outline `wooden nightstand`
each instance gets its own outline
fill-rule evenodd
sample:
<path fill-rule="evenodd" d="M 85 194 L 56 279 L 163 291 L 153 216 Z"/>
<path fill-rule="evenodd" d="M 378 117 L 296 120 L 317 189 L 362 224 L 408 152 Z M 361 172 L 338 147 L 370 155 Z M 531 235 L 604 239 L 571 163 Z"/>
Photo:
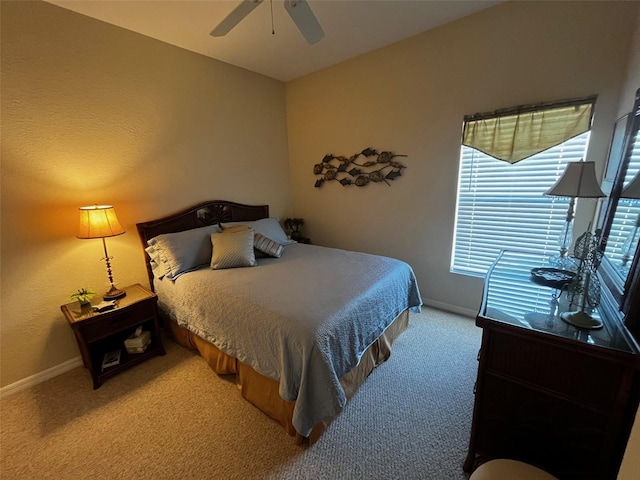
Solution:
<path fill-rule="evenodd" d="M 91 306 L 81 308 L 78 302 L 62 305 L 61 310 L 73 329 L 82 357 L 84 365 L 91 373 L 94 389 L 98 388 L 106 379 L 154 356 L 165 354 L 159 329 L 157 307 L 157 296 L 139 283 L 123 288 L 127 295 L 117 300 L 115 308 L 102 312 L 95 312 Z M 150 332 L 151 342 L 143 353 L 129 354 L 123 342 L 135 331 L 138 326 L 142 326 L 143 330 Z M 119 349 L 121 353 L 119 364 L 102 369 L 104 354 Z M 91 303 L 100 303 L 101 297 Z"/>

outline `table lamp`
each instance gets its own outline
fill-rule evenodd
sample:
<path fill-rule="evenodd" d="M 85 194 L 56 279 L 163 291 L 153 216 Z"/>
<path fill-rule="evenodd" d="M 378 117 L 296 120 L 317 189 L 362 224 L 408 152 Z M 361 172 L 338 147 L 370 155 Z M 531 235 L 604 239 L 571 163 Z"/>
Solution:
<path fill-rule="evenodd" d="M 77 238 L 82 239 L 93 239 L 98 238 L 102 239 L 104 250 L 104 259 L 106 263 L 107 272 L 111 288 L 103 297 L 104 300 L 112 300 L 126 296 L 126 292 L 117 288 L 114 284 L 110 261 L 113 258 L 108 255 L 105 238 L 123 234 L 125 231 L 119 222 L 113 207 L 109 205 L 96 205 L 80 207 L 80 221 Z"/>
<path fill-rule="evenodd" d="M 625 241 L 622 248 L 622 268 L 625 268 L 628 262 L 635 252 L 633 251 L 636 245 L 636 240 L 640 226 L 640 213 L 638 215 L 632 230 Z M 622 191 L 619 198 L 634 199 L 640 199 L 640 171 L 627 186 Z"/>
<path fill-rule="evenodd" d="M 569 265 L 567 256 L 569 247 L 572 241 L 575 198 L 601 198 L 606 196 L 601 190 L 595 175 L 595 162 L 581 162 L 569 162 L 561 178 L 544 195 L 550 196 L 569 197 L 570 201 L 566 218 L 566 222 L 558 240 L 560 247 L 559 263 L 560 268 L 567 269 Z"/>

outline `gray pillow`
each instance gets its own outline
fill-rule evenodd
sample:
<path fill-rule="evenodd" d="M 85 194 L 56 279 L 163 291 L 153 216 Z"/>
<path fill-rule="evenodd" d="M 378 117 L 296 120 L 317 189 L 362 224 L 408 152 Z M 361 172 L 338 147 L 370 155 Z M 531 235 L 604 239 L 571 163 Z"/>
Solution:
<path fill-rule="evenodd" d="M 217 225 L 203 227 L 169 234 L 163 234 L 153 238 L 148 241 L 149 246 L 154 248 L 156 253 L 164 266 L 167 278 L 174 280 L 182 274 L 210 264 L 212 250 L 210 234 L 221 231 Z"/>
<path fill-rule="evenodd" d="M 212 269 L 223 269 L 254 266 L 257 265 L 254 253 L 254 231 L 248 228 L 232 232 L 226 231 L 219 233 L 214 233 L 210 235 L 213 252 L 210 265 Z"/>
<path fill-rule="evenodd" d="M 275 217 L 271 217 L 253 221 L 222 223 L 223 228 L 234 225 L 246 225 L 251 228 L 256 232 L 282 245 L 286 245 L 297 242 L 288 238 L 279 222 L 279 219 Z"/>

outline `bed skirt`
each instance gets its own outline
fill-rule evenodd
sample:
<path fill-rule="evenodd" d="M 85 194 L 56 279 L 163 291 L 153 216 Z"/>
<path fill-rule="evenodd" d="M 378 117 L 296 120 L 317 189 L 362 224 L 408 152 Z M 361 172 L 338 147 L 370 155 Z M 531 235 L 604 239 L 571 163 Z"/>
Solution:
<path fill-rule="evenodd" d="M 216 373 L 222 375 L 235 375 L 236 384 L 243 398 L 250 402 L 266 414 L 281 424 L 289 435 L 293 436 L 297 445 L 307 441 L 314 443 L 326 429 L 332 419 L 328 419 L 315 425 L 308 438 L 299 434 L 292 425 L 292 418 L 295 402 L 282 399 L 279 395 L 279 385 L 277 381 L 257 373 L 253 368 L 226 354 L 210 343 L 165 317 L 165 325 L 168 324 L 171 336 L 179 344 L 191 350 L 198 351 Z M 352 397 L 373 370 L 389 358 L 393 341 L 408 327 L 409 311 L 405 310 L 392 323 L 378 339 L 366 350 L 357 366 L 339 379 L 348 400 Z"/>

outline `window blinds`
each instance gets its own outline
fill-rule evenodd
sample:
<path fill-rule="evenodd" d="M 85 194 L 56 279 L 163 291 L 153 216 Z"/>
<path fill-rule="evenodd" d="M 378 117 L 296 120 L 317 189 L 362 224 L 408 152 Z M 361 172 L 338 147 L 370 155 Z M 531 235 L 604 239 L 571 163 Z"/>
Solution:
<path fill-rule="evenodd" d="M 551 197 L 542 195 L 560 178 L 568 162 L 584 159 L 589 137 L 589 131 L 515 164 L 511 164 L 494 158 L 473 148 L 462 146 L 458 187 L 458 198 L 451 267 L 451 272 L 483 276 L 501 249 L 526 250 L 551 256 L 559 253 L 558 237 L 565 224 L 569 198 Z"/>
<path fill-rule="evenodd" d="M 611 262 L 615 265 L 619 265 L 622 273 L 626 277 L 627 270 L 630 266 L 630 262 L 623 264 L 622 259 L 625 252 L 625 242 L 630 236 L 632 232 L 640 214 L 640 200 L 636 199 L 629 199 L 619 198 L 616 210 L 609 234 L 607 242 L 606 254 Z M 634 141 L 630 161 L 627 169 L 623 185 L 626 187 L 640 170 L 640 142 Z M 633 250 L 631 254 L 632 258 L 636 250 Z"/>

